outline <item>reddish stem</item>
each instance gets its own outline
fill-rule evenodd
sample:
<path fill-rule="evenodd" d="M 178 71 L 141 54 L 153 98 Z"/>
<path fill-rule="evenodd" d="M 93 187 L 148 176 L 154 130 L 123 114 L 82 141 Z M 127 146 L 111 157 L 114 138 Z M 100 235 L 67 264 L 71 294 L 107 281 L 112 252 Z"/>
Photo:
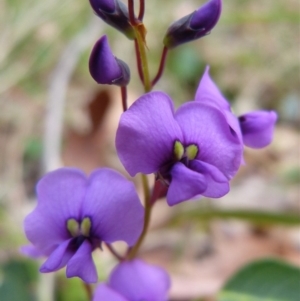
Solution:
<path fill-rule="evenodd" d="M 123 112 L 125 112 L 126 111 L 128 107 L 127 106 L 127 86 L 121 86 L 121 94 L 122 102 Z"/>
<path fill-rule="evenodd" d="M 107 244 L 105 244 L 106 246 L 115 258 L 119 261 L 124 261 L 125 258 L 118 254 L 114 248 L 109 244 L 105 243 Z"/>
<path fill-rule="evenodd" d="M 130 22 L 133 26 L 138 24 L 138 23 L 135 17 L 134 8 L 134 0 L 128 0 L 128 4 L 129 20 Z"/>
<path fill-rule="evenodd" d="M 139 11 L 138 20 L 142 21 L 144 17 L 145 9 L 145 0 L 140 0 L 140 4 Z"/>
<path fill-rule="evenodd" d="M 163 50 L 160 63 L 159 68 L 157 74 L 154 79 L 153 79 L 151 83 L 151 87 L 155 87 L 154 86 L 158 81 L 161 77 L 163 73 L 166 61 L 166 59 L 168 52 L 168 48 L 166 47 L 164 47 Z"/>

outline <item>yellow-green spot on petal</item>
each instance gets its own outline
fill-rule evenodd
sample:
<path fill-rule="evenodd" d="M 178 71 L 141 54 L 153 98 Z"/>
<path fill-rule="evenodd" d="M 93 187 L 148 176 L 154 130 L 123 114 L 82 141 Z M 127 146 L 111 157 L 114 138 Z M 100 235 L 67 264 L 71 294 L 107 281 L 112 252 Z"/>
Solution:
<path fill-rule="evenodd" d="M 67 228 L 70 234 L 74 237 L 78 236 L 80 229 L 79 223 L 74 219 L 72 218 L 67 221 Z"/>
<path fill-rule="evenodd" d="M 181 142 L 177 141 L 176 141 L 174 145 L 174 155 L 175 157 L 178 161 L 181 160 L 184 154 L 184 148 Z"/>
<path fill-rule="evenodd" d="M 85 236 L 86 237 L 88 237 L 90 233 L 91 226 L 91 222 L 90 218 L 87 217 L 83 219 L 81 223 L 81 234 Z"/>
<path fill-rule="evenodd" d="M 191 160 L 195 159 L 196 155 L 197 157 L 198 151 L 198 147 L 196 145 L 192 144 L 188 146 L 185 151 L 186 151 L 186 155 L 189 160 Z"/>

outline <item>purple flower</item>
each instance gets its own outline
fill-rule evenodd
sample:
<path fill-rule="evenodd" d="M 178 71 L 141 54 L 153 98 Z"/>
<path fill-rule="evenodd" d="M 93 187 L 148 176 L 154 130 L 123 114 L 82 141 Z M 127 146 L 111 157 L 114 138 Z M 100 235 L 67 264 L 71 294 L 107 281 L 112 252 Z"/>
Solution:
<path fill-rule="evenodd" d="M 126 5 L 122 1 L 118 0 L 90 0 L 90 4 L 96 14 L 105 22 L 116 29 L 124 34 L 130 39 L 134 39 L 135 35 L 134 30 L 129 21 L 128 9 Z"/>
<path fill-rule="evenodd" d="M 170 280 L 168 275 L 164 270 L 159 267 L 147 264 L 140 260 L 137 259 L 121 263 L 112 271 L 108 283 L 99 285 L 95 292 L 93 301 L 102 301 L 106 300 L 113 301 L 166 301 L 170 285 Z"/>
<path fill-rule="evenodd" d="M 89 69 L 91 75 L 97 83 L 102 84 L 112 84 L 120 86 L 125 86 L 129 83 L 130 79 L 130 72 L 129 68 L 126 63 L 118 59 L 113 55 L 108 43 L 107 35 L 105 35 L 98 40 L 93 49 L 89 61 Z"/>
<path fill-rule="evenodd" d="M 209 74 L 209 67 L 207 67 L 200 82 L 195 96 L 195 100 L 215 107 L 222 111 L 229 125 L 239 138 L 239 140 L 247 146 L 254 148 L 262 148 L 271 143 L 277 116 L 276 112 L 272 111 L 256 111 L 245 114 L 237 118 L 232 112 L 229 104 L 210 77 Z"/>
<path fill-rule="evenodd" d="M 197 10 L 173 23 L 169 28 L 164 38 L 164 45 L 168 48 L 173 48 L 184 43 L 192 41 L 202 37 L 210 33 L 219 20 L 222 8 L 222 0 L 210 0 Z"/>
<path fill-rule="evenodd" d="M 182 105 L 175 113 L 172 100 L 164 92 L 151 92 L 139 98 L 127 111 L 122 114 L 116 136 L 116 145 L 119 158 L 130 175 L 134 176 L 138 171 L 147 174 L 153 173 L 168 186 L 167 201 L 170 206 L 192 198 L 200 194 L 209 197 L 221 197 L 229 191 L 229 181 L 235 174 L 240 166 L 242 154 L 242 146 L 237 137 L 232 132 L 223 114 L 217 108 L 198 102 L 189 102 Z"/>
<path fill-rule="evenodd" d="M 142 230 L 144 211 L 137 195 L 133 184 L 117 172 L 106 168 L 95 170 L 88 179 L 80 170 L 71 168 L 61 168 L 46 175 L 38 182 L 37 189 L 38 204 L 32 213 L 27 216 L 24 223 L 26 236 L 38 251 L 49 257 L 39 270 L 42 272 L 52 272 L 67 266 L 66 273 L 68 277 L 78 276 L 86 282 L 97 282 L 97 272 L 91 256 L 92 251 L 101 246 L 101 242 L 111 243 L 121 239 L 131 246 L 135 243 Z"/>

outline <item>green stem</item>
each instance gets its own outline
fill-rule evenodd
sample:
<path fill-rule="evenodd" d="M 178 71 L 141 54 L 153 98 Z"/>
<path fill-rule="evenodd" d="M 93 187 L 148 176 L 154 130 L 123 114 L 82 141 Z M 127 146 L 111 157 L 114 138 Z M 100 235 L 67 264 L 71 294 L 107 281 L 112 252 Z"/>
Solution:
<path fill-rule="evenodd" d="M 93 291 L 91 285 L 87 283 L 83 282 L 84 287 L 88 297 L 88 301 L 89 300 L 91 301 L 93 296 Z"/>
<path fill-rule="evenodd" d="M 146 52 L 145 33 L 145 29 L 142 23 L 138 24 L 140 25 L 134 26 L 134 28 L 136 39 L 137 46 L 138 50 L 137 55 L 139 55 L 139 61 L 141 62 L 141 66 L 143 77 L 144 88 L 145 92 L 149 92 L 151 89 L 151 84 L 149 72 L 147 56 Z"/>
<path fill-rule="evenodd" d="M 132 259 L 136 257 L 138 251 L 146 236 L 149 227 L 151 215 L 151 202 L 147 177 L 146 175 L 142 174 L 143 189 L 145 194 L 145 212 L 143 229 L 141 234 L 137 242 L 134 246 L 135 247 L 131 248 L 128 254 L 127 259 L 131 260 Z"/>

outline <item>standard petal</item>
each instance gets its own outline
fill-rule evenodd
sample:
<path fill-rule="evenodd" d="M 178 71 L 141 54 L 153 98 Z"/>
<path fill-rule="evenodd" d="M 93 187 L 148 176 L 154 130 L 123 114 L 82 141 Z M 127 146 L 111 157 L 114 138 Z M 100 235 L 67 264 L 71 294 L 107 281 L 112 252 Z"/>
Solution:
<path fill-rule="evenodd" d="M 70 218 L 77 218 L 80 216 L 80 212 L 86 189 L 87 181 L 86 177 L 80 170 L 71 168 L 62 168 L 45 175 L 37 184 L 37 194 L 38 202 L 37 206 L 33 212 L 27 216 L 24 222 L 25 233 L 30 242 L 42 252 L 47 253 L 52 252 L 55 247 L 70 237 L 66 227 L 66 221 Z"/>
<path fill-rule="evenodd" d="M 239 118 L 240 125 L 243 137 L 243 141 L 246 146 L 253 148 L 262 148 L 266 146 L 272 142 L 273 135 L 275 124 L 277 120 L 277 116 L 276 112 L 272 111 L 254 111 L 241 116 Z"/>
<path fill-rule="evenodd" d="M 127 171 L 132 176 L 139 172 L 149 174 L 157 171 L 163 165 L 167 163 L 172 158 L 173 148 L 175 140 L 181 139 L 182 135 L 180 128 L 174 118 L 174 109 L 172 101 L 169 96 L 162 92 L 151 92 L 139 98 L 127 111 L 122 114 L 116 136 L 116 147 L 120 159 Z"/>
<path fill-rule="evenodd" d="M 96 268 L 92 258 L 92 247 L 88 240 L 84 240 L 84 241 L 76 252 L 68 262 L 66 272 L 68 278 L 74 277 L 78 277 L 82 279 L 84 282 L 89 283 L 96 283 L 98 278 Z"/>
<path fill-rule="evenodd" d="M 45 273 L 56 271 L 64 267 L 73 255 L 74 253 L 69 247 L 69 245 L 71 241 L 71 239 L 69 239 L 60 244 L 50 255 L 48 258 L 40 268 L 40 272 Z"/>
<path fill-rule="evenodd" d="M 143 225 L 144 211 L 132 182 L 127 180 L 120 174 L 115 171 L 105 168 L 94 171 L 89 179 L 89 184 L 84 204 L 82 218 L 86 217 L 90 217 L 92 222 L 91 232 L 92 230 L 91 236 L 99 238 L 102 241 L 109 243 L 120 240 L 124 241 L 131 246 L 136 242 L 142 230 Z"/>
<path fill-rule="evenodd" d="M 195 97 L 195 101 L 200 101 L 203 103 L 215 106 L 220 109 L 222 110 L 226 110 L 230 111 L 230 105 L 228 102 L 221 93 L 217 86 L 216 85 L 212 80 L 210 77 L 209 72 L 210 67 L 208 66 L 207 66 L 198 86 Z"/>
<path fill-rule="evenodd" d="M 170 279 L 167 273 L 162 268 L 152 265 L 150 265 L 140 260 L 136 259 L 135 260 L 122 262 L 113 270 L 110 276 L 108 286 L 110 287 L 131 301 L 147 300 L 156 301 L 167 301 L 168 292 L 170 287 Z"/>
<path fill-rule="evenodd" d="M 223 196 L 228 193 L 230 188 L 229 185 L 228 179 L 226 177 L 223 173 L 219 171 L 219 169 L 212 165 L 207 163 L 196 160 L 194 160 L 190 162 L 190 168 L 195 171 L 204 175 L 206 180 L 207 186 L 206 190 L 202 193 L 201 192 L 202 195 L 207 197 L 218 198 Z"/>
<path fill-rule="evenodd" d="M 176 112 L 175 117 L 180 125 L 183 132 L 185 145 L 196 144 L 199 149 L 196 159 L 206 162 L 215 166 L 229 179 L 233 177 L 237 171 L 241 163 L 242 158 L 243 146 L 235 133 L 233 133 L 224 116 L 221 111 L 211 106 L 203 104 L 199 102 L 190 102 L 181 106 Z"/>
<path fill-rule="evenodd" d="M 121 295 L 110 288 L 105 284 L 100 284 L 96 289 L 94 294 L 93 301 L 130 301 L 121 296 Z"/>
<path fill-rule="evenodd" d="M 174 165 L 171 171 L 171 175 L 172 179 L 167 193 L 167 201 L 170 206 L 172 206 L 184 201 L 186 201 L 198 195 L 203 193 L 207 188 L 207 184 L 204 175 L 203 175 L 188 168 L 183 164 L 179 162 Z"/>

